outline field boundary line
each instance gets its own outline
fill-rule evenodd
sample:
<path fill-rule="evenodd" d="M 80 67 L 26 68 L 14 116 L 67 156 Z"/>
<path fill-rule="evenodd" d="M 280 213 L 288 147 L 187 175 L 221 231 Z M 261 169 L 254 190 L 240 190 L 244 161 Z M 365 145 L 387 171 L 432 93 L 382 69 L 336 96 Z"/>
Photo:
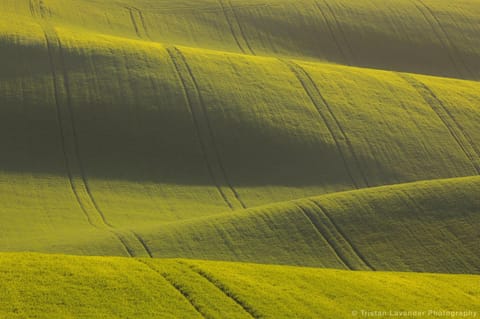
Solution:
<path fill-rule="evenodd" d="M 140 259 L 134 259 L 138 262 L 143 265 L 147 267 L 152 271 L 156 273 L 157 275 L 161 277 L 180 294 L 195 310 L 198 314 L 200 314 L 202 318 L 208 319 L 208 317 L 201 309 L 196 303 L 193 298 L 191 298 L 187 292 L 185 292 L 183 288 L 175 283 L 166 272 L 165 273 L 161 272 L 157 269 L 145 261 Z"/>
<path fill-rule="evenodd" d="M 332 110 L 329 104 L 323 96 L 311 77 L 301 66 L 294 62 L 282 59 L 279 60 L 287 66 L 296 77 L 305 92 L 326 126 L 333 139 L 340 156 L 342 159 L 345 169 L 355 188 L 359 189 L 362 183 L 368 187 L 370 186 L 364 173 L 351 143 L 349 139 Z M 358 182 L 354 176 L 353 172 L 355 169 L 350 166 L 341 145 L 339 138 L 332 127 L 335 125 L 340 133 L 340 138 L 344 140 L 350 154 L 351 154 L 357 170 L 361 175 L 361 183 Z M 327 117 L 328 113 L 332 119 L 334 124 L 331 124 Z M 327 110 L 327 114 L 322 110 L 324 106 Z"/>
<path fill-rule="evenodd" d="M 395 73 L 403 80 L 416 90 L 418 94 L 422 97 L 425 102 L 433 111 L 442 122 L 463 152 L 469 160 L 475 171 L 480 175 L 480 152 L 477 150 L 473 141 L 469 135 L 444 104 L 431 89 L 426 84 L 412 76 L 404 73 Z"/>
<path fill-rule="evenodd" d="M 359 261 L 365 266 L 371 270 L 375 270 L 375 269 L 368 261 L 363 255 L 349 239 L 346 235 L 332 218 L 327 210 L 320 204 L 310 199 L 307 200 L 312 203 L 314 205 L 319 208 L 319 211 L 333 227 L 332 231 L 334 231 L 340 235 L 343 239 L 347 245 L 348 248 L 357 256 Z"/>
<path fill-rule="evenodd" d="M 227 286 L 210 274 L 204 271 L 200 268 L 198 266 L 179 261 L 179 263 L 184 265 L 188 267 L 196 273 L 208 281 L 216 287 L 225 295 L 232 300 L 237 304 L 249 315 L 253 318 L 256 319 L 262 318 L 255 309 L 239 298 L 233 293 L 231 291 Z"/>
<path fill-rule="evenodd" d="M 343 255 L 335 248 L 330 236 L 325 235 L 323 230 L 321 228 L 313 219 L 307 211 L 299 204 L 295 204 L 295 206 L 299 209 L 316 232 L 328 245 L 336 257 L 338 261 L 345 266 L 346 269 L 353 270 L 353 268 Z"/>
<path fill-rule="evenodd" d="M 213 165 L 208 156 L 207 143 L 208 139 L 213 152 L 213 161 L 217 164 L 221 179 L 225 182 L 226 186 L 233 195 L 235 201 L 239 203 L 242 208 L 247 208 L 229 179 L 220 154 L 209 118 L 207 110 L 196 79 L 182 52 L 177 47 L 167 48 L 168 53 L 183 87 L 184 95 L 186 98 L 188 106 L 192 115 L 193 121 L 197 132 L 197 136 L 201 147 L 208 170 L 213 181 L 224 200 L 231 209 L 234 209 L 233 203 L 229 199 L 227 195 L 222 189 L 222 185 L 216 177 L 214 171 Z M 192 84 L 192 88 L 198 100 L 199 108 L 195 107 L 189 92 L 185 76 L 188 77 Z M 204 121 L 206 133 L 202 135 L 202 130 L 200 125 L 200 121 L 197 115 L 198 111 L 202 115 Z M 186 74 L 180 68 L 179 61 L 183 64 Z"/>
<path fill-rule="evenodd" d="M 337 28 L 342 38 L 344 43 L 347 48 L 345 52 L 343 47 L 340 43 L 338 37 L 336 36 L 332 26 L 328 19 L 328 18 L 318 1 L 314 1 L 315 6 L 322 16 L 333 39 L 342 57 L 347 65 L 352 65 L 352 61 L 353 59 L 351 55 L 352 50 L 344 32 L 340 25 L 339 21 L 330 5 L 326 2 L 328 1 L 322 0 L 332 16 L 335 22 Z M 347 55 L 346 51 L 350 52 Z"/>

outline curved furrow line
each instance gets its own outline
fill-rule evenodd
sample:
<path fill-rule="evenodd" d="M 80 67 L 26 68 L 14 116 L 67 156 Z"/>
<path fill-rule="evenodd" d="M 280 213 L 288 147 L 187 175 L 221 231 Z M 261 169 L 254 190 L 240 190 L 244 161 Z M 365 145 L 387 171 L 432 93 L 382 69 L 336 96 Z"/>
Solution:
<path fill-rule="evenodd" d="M 321 0 L 325 5 L 329 11 L 335 22 L 337 29 L 338 29 L 343 43 L 346 48 L 345 54 L 347 55 L 347 59 L 350 64 L 354 64 L 354 60 L 353 49 L 352 49 L 349 41 L 348 40 L 345 32 L 341 25 L 335 12 L 331 6 L 328 2 L 328 0 Z M 317 1 L 316 3 L 317 7 L 321 10 L 319 5 Z"/>
<path fill-rule="evenodd" d="M 209 175 L 217 189 L 222 198 L 229 208 L 233 210 L 233 206 L 222 189 L 221 185 L 217 180 L 213 171 L 213 167 L 208 158 L 206 146 L 203 140 L 200 127 L 199 120 L 197 119 L 196 112 L 193 105 L 186 82 L 177 60 L 176 53 L 173 49 L 167 48 L 167 51 L 169 55 L 173 65 L 178 78 L 179 78 L 186 101 L 189 108 L 196 131 L 197 137 L 205 164 L 209 173 Z"/>
<path fill-rule="evenodd" d="M 153 258 L 153 254 L 151 250 L 148 245 L 147 245 L 145 240 L 144 240 L 142 236 L 141 236 L 137 233 L 133 231 L 131 231 L 131 232 L 140 243 L 143 247 L 147 253 L 150 258 Z"/>
<path fill-rule="evenodd" d="M 307 95 L 325 124 L 331 135 L 341 158 L 349 178 L 357 189 L 363 187 L 363 185 L 369 187 L 368 181 L 360 166 L 357 156 L 349 139 L 330 107 L 310 76 L 301 66 L 291 61 L 280 59 L 292 72 L 300 83 Z M 349 164 L 340 140 L 345 141 L 347 151 L 351 154 L 354 161 L 353 167 Z M 358 172 L 361 174 L 361 178 L 356 178 L 353 172 Z"/>
<path fill-rule="evenodd" d="M 247 38 L 246 35 L 239 18 L 234 6 L 232 4 L 230 0 L 226 0 L 229 6 L 230 10 L 231 10 L 240 34 L 248 49 L 252 55 L 256 55 L 255 52 Z"/>
<path fill-rule="evenodd" d="M 347 55 L 334 31 L 333 27 L 329 21 L 329 19 L 320 5 L 316 0 L 314 3 L 316 8 L 317 8 L 322 17 L 326 24 L 331 37 L 334 41 L 337 48 L 337 49 L 341 55 L 343 60 L 346 65 L 352 65 L 351 60 Z M 338 21 L 336 21 L 336 17 L 334 16 L 337 26 L 337 28 L 339 28 Z M 333 14 L 331 8 L 327 5 L 331 14 Z"/>
<path fill-rule="evenodd" d="M 443 103 L 429 87 L 421 81 L 408 74 L 402 73 L 395 73 L 417 91 L 427 104 L 434 112 L 448 130 L 450 134 L 454 139 L 465 155 L 469 159 L 471 164 L 479 176 L 480 174 L 480 154 L 476 148 L 473 140 L 460 123 L 455 118 L 453 115 Z"/>
<path fill-rule="evenodd" d="M 345 257 L 333 239 L 332 241 L 332 237 L 326 234 L 325 230 L 316 220 L 312 218 L 311 214 L 304 208 L 298 204 L 295 204 L 305 217 L 312 226 L 315 231 L 328 245 L 333 253 L 336 257 L 339 262 L 347 269 L 354 270 L 354 267 L 349 263 L 348 258 Z"/>
<path fill-rule="evenodd" d="M 146 266 L 152 271 L 169 283 L 169 285 L 173 287 L 195 310 L 201 317 L 207 319 L 208 317 L 196 303 L 194 299 L 179 285 L 167 274 L 169 273 L 163 273 L 159 271 L 155 268 L 146 262 L 140 259 L 135 259 L 141 264 Z"/>
<path fill-rule="evenodd" d="M 134 27 L 135 32 L 137 36 L 137 37 L 142 38 L 138 25 L 136 21 L 136 19 L 132 8 L 128 7 L 125 8 L 129 11 L 129 13 L 130 19 L 133 27 Z"/>
<path fill-rule="evenodd" d="M 434 20 L 436 24 L 437 24 L 441 33 L 443 33 L 448 45 L 447 49 L 450 48 L 450 50 L 454 56 L 454 60 L 456 56 L 462 65 L 464 70 L 473 78 L 475 78 L 474 74 L 472 72 L 465 61 L 462 55 L 458 50 L 454 43 L 451 39 L 448 33 L 443 26 L 440 20 L 429 6 L 427 6 L 423 0 L 417 0 L 429 13 Z"/>
<path fill-rule="evenodd" d="M 41 12 L 46 12 L 49 10 L 41 7 L 37 10 L 42 13 L 39 23 L 44 33 L 49 59 L 50 69 L 51 69 L 57 120 L 59 128 L 61 147 L 67 176 L 71 190 L 73 193 L 77 202 L 85 216 L 89 224 L 96 229 L 104 229 L 114 235 L 122 245 L 130 257 L 135 256 L 134 250 L 127 242 L 126 238 L 108 222 L 104 214 L 97 204 L 89 186 L 88 180 L 85 173 L 80 153 L 77 130 L 73 110 L 71 98 L 70 86 L 62 44 L 54 28 L 44 20 L 45 15 Z M 43 6 L 43 2 L 31 3 L 35 5 Z"/>
<path fill-rule="evenodd" d="M 337 237 L 342 239 L 346 245 L 345 246 L 346 249 L 351 250 L 358 259 L 359 262 L 365 267 L 371 270 L 376 270 L 368 261 L 363 255 L 348 238 L 347 236 L 332 218 L 326 209 L 320 204 L 310 199 L 307 200 L 318 208 L 320 212 L 324 217 L 326 222 L 331 226 L 328 228 L 335 232 L 339 237 Z"/>
<path fill-rule="evenodd" d="M 209 171 L 220 192 L 230 208 L 235 209 L 233 203 L 236 202 L 243 208 L 247 207 L 230 181 L 222 160 L 216 141 L 210 121 L 207 108 L 202 96 L 196 79 L 183 53 L 177 47 L 167 50 L 174 65 L 177 73 L 181 80 L 182 86 L 187 97 L 187 102 L 192 113 L 200 141 L 205 155 L 207 164 L 210 168 Z M 187 82 L 191 83 L 191 88 L 194 92 L 196 97 L 197 103 L 194 102 L 194 98 L 190 97 Z M 227 192 L 223 191 L 222 184 L 225 184 L 228 192 L 234 196 L 230 196 Z M 219 177 L 215 178 L 215 173 L 214 166 L 218 168 Z M 214 158 L 208 157 L 211 152 Z M 228 197 L 233 197 L 231 201 Z"/>
<path fill-rule="evenodd" d="M 463 76 L 462 71 L 457 62 L 451 50 L 449 45 L 444 38 L 448 38 L 445 33 L 443 37 L 441 33 L 442 27 L 440 26 L 437 28 L 435 24 L 439 25 L 439 22 L 428 7 L 420 0 L 411 0 L 419 12 L 421 13 L 425 20 L 430 26 L 443 47 L 446 51 L 451 62 L 459 76 L 461 79 Z"/>
<path fill-rule="evenodd" d="M 243 54 L 246 54 L 246 51 L 244 47 L 242 46 L 238 37 L 236 34 L 235 30 L 229 15 L 222 0 L 218 0 L 219 3 L 222 9 L 224 15 L 229 26 L 230 30 L 230 31 L 237 45 Z"/>
<path fill-rule="evenodd" d="M 237 304 L 251 317 L 255 319 L 262 318 L 255 309 L 247 303 L 234 294 L 227 286 L 217 279 L 210 274 L 204 271 L 197 266 L 193 265 L 183 262 L 178 262 L 187 266 L 202 277 L 208 281 L 216 287 L 226 296 L 232 300 Z"/>

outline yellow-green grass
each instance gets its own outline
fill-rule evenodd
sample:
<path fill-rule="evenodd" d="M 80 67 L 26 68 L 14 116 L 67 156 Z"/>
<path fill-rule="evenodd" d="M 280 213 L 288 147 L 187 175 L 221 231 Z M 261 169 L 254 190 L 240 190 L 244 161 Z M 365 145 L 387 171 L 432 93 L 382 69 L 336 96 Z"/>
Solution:
<path fill-rule="evenodd" d="M 474 175 L 478 173 L 478 119 L 479 83 L 325 64 L 244 55 L 192 48 L 168 46 L 68 28 L 38 19 L 24 30 L 19 25 L 18 34 L 8 33 L 3 38 L 1 90 L 0 142 L 4 151 L 0 159 L 1 177 L 1 217 L 9 223 L 1 223 L 2 248 L 9 251 L 28 250 L 50 252 L 74 252 L 84 254 L 149 255 L 130 230 L 169 226 L 175 222 L 276 202 L 358 188 L 423 180 Z M 283 262 L 297 264 L 299 259 L 282 258 Z M 65 245 L 59 243 L 58 238 L 65 238 Z M 127 245 L 119 245 L 119 236 Z M 394 266 L 403 269 L 414 266 Z"/>
<path fill-rule="evenodd" d="M 452 2 L 447 0 L 393 0 L 386 7 L 383 0 L 299 0 L 295 1 L 283 0 L 195 0 L 173 1 L 124 0 L 120 1 L 80 0 L 3 0 L 0 4 L 2 16 L 25 22 L 35 19 L 74 29 L 149 41 L 212 49 L 253 55 L 298 57 L 302 59 L 317 60 L 368 67 L 473 79 L 480 79 L 479 9 L 477 0 L 465 0 Z M 8 22 L 6 27 L 15 30 Z"/>
<path fill-rule="evenodd" d="M 332 194 L 269 205 L 238 212 L 151 227 L 139 230 L 144 242 L 149 246 L 154 257 L 179 257 L 199 259 L 226 260 L 298 265 L 350 269 L 441 272 L 446 273 L 480 273 L 480 255 L 478 241 L 480 177 L 473 177 L 389 186 Z"/>
<path fill-rule="evenodd" d="M 102 257 L 85 257 L 27 254 L 0 254 L 0 316 L 8 318 L 187 318 L 352 318 L 352 313 L 359 315 L 366 312 L 435 311 L 431 318 L 441 317 L 447 311 L 463 311 L 470 314 L 467 319 L 480 311 L 478 300 L 480 296 L 479 275 L 453 275 L 383 272 L 360 272 L 240 263 L 187 260 L 154 260 Z M 412 318 L 422 318 L 413 314 Z"/>

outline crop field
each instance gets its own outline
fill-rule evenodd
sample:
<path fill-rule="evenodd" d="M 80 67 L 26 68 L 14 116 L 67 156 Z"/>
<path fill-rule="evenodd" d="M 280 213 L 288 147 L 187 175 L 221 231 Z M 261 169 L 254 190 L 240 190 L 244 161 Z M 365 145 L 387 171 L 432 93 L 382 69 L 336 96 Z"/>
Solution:
<path fill-rule="evenodd" d="M 328 0 L 0 0 L 0 318 L 345 318 L 380 317 L 443 318 L 464 310 L 466 318 L 480 315 L 480 0 Z"/>

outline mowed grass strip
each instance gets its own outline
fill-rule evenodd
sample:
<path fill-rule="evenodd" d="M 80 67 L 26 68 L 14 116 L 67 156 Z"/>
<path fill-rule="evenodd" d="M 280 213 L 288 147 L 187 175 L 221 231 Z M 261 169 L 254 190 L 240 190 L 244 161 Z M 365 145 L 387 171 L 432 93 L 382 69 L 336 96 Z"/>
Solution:
<path fill-rule="evenodd" d="M 10 318 L 34 317 L 39 318 L 90 318 L 94 317 L 111 318 L 226 318 L 313 318 L 325 316 L 333 318 L 351 318 L 352 312 L 371 311 L 436 311 L 432 318 L 440 317 L 443 311 L 480 311 L 478 300 L 480 296 L 479 275 L 458 275 L 349 271 L 239 263 L 186 260 L 140 260 L 129 258 L 97 257 L 84 257 L 30 254 L 9 254 L 1 253 L 0 258 L 0 316 Z M 249 306 L 252 314 L 248 313 L 231 298 Z M 202 273 L 215 280 L 214 284 L 197 273 Z M 217 287 L 228 290 L 229 297 Z M 152 268 L 168 277 L 167 281 Z M 177 289 L 168 282 L 173 282 Z"/>

